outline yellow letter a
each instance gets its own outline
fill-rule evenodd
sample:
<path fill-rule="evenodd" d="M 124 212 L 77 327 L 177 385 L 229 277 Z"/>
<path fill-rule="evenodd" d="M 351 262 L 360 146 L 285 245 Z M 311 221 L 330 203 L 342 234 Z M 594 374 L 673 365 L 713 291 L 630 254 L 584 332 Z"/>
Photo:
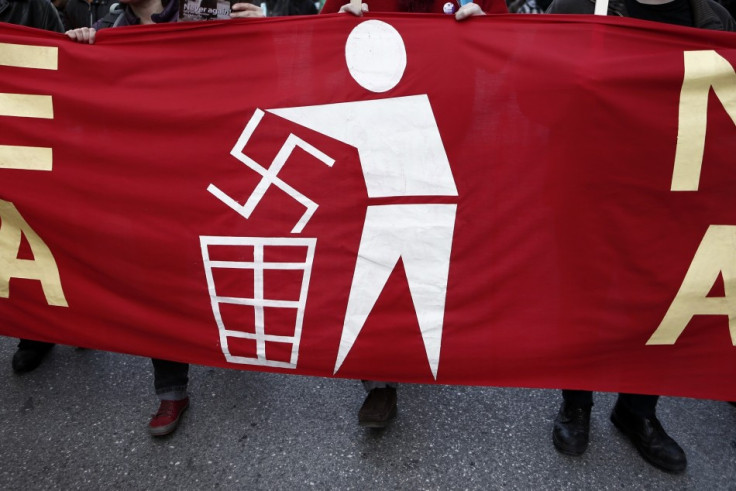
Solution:
<path fill-rule="evenodd" d="M 732 343 L 736 346 L 736 226 L 711 225 L 707 231 L 697 250 L 689 269 L 677 294 L 660 324 L 648 341 L 646 345 L 661 344 L 674 344 L 694 315 L 727 315 Z M 724 297 L 707 297 L 719 275 L 721 273 L 724 284 Z"/>
<path fill-rule="evenodd" d="M 9 280 L 13 277 L 17 278 L 32 279 L 40 281 L 46 300 L 49 305 L 68 307 L 61 285 L 60 275 L 54 258 L 49 248 L 30 226 L 25 221 L 12 203 L 0 199 L 0 298 L 9 298 Z M 35 258 L 31 260 L 18 259 L 21 241 L 21 234 L 25 235 Z"/>

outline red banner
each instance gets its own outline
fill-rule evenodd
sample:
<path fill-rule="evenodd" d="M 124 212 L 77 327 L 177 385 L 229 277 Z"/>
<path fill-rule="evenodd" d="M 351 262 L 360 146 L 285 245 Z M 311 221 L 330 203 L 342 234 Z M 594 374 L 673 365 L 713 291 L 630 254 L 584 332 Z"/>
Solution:
<path fill-rule="evenodd" d="M 357 18 L 345 15 L 149 26 L 101 31 L 94 46 L 77 44 L 59 35 L 6 25 L 0 29 L 0 121 L 0 330 L 2 334 L 217 366 L 300 374 L 415 382 L 588 389 L 736 399 L 736 72 L 736 35 L 629 20 L 580 16 L 489 16 L 458 23 L 448 16 L 395 14 Z"/>

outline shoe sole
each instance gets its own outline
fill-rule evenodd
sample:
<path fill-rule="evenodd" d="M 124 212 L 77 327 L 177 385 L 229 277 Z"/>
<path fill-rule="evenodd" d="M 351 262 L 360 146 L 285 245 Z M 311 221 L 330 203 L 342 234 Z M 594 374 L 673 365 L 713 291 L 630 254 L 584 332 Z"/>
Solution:
<path fill-rule="evenodd" d="M 373 429 L 382 429 L 386 428 L 389 424 L 391 420 L 384 422 L 361 421 L 359 422 L 359 426 L 366 428 Z"/>
<path fill-rule="evenodd" d="M 681 473 L 686 469 L 687 465 L 686 462 L 684 465 L 675 467 L 663 465 L 663 464 L 653 461 L 647 454 L 643 452 L 639 445 L 636 444 L 631 434 L 616 417 L 616 413 L 612 413 L 610 419 L 611 421 L 618 430 L 627 437 L 627 439 L 631 442 L 643 459 L 653 466 L 668 473 L 676 474 Z"/>
<path fill-rule="evenodd" d="M 387 419 L 383 421 L 379 421 L 359 420 L 359 424 L 361 427 L 375 429 L 381 429 L 385 428 L 396 418 L 397 414 L 397 409 L 395 406 L 392 411 L 389 415 Z"/>

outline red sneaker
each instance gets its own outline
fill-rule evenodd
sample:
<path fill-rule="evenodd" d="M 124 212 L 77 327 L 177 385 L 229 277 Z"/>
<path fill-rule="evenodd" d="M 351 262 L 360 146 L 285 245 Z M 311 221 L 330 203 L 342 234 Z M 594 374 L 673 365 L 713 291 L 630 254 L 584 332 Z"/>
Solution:
<path fill-rule="evenodd" d="M 189 406 L 189 397 L 181 400 L 162 400 L 157 412 L 150 421 L 148 426 L 149 432 L 152 436 L 162 436 L 170 434 L 176 429 L 183 414 Z"/>

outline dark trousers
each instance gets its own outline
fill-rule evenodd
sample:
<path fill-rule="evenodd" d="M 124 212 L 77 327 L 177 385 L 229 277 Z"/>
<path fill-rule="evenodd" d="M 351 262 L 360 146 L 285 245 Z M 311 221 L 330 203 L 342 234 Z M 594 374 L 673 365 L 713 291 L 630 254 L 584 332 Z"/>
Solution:
<path fill-rule="evenodd" d="M 621 405 L 633 413 L 643 417 L 651 417 L 655 415 L 656 405 L 660 396 L 654 395 L 648 395 L 619 393 L 617 403 Z M 589 391 L 573 390 L 562 390 L 563 399 L 566 403 L 581 406 L 593 406 L 593 392 Z"/>
<path fill-rule="evenodd" d="M 154 385 L 156 394 L 165 398 L 172 398 L 177 399 L 179 395 L 186 394 L 188 379 L 189 364 L 159 359 L 152 359 L 154 371 Z"/>
<path fill-rule="evenodd" d="M 54 343 L 50 343 L 25 339 L 19 339 L 18 349 L 20 350 L 43 351 L 47 351 L 54 346 Z"/>

